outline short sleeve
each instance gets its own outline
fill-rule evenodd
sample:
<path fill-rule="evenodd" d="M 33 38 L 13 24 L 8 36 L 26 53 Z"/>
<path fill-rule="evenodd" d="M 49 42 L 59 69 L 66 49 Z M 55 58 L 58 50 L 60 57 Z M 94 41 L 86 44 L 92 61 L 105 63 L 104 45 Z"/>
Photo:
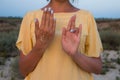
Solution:
<path fill-rule="evenodd" d="M 31 17 L 30 13 L 27 13 L 24 17 L 22 21 L 19 33 L 18 38 L 16 44 L 17 48 L 21 51 L 22 51 L 24 55 L 27 55 L 32 48 L 32 43 L 30 31 L 30 17 Z"/>
<path fill-rule="evenodd" d="M 88 17 L 88 35 L 86 39 L 86 45 L 84 46 L 86 46 L 85 50 L 86 54 L 90 57 L 99 57 L 101 52 L 103 51 L 103 49 L 100 37 L 98 32 L 96 23 L 93 16 L 90 14 Z"/>

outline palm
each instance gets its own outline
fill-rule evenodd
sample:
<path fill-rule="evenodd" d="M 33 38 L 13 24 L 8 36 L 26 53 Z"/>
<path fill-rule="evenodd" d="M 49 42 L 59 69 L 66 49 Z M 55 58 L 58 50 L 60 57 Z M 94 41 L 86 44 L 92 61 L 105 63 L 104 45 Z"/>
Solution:
<path fill-rule="evenodd" d="M 76 52 L 79 45 L 80 40 L 77 34 L 69 32 L 70 31 L 66 31 L 66 34 L 62 35 L 64 36 L 62 39 L 62 45 L 64 50 L 68 53 L 72 54 Z"/>
<path fill-rule="evenodd" d="M 70 20 L 68 25 L 67 28 L 63 28 L 62 35 L 62 46 L 64 50 L 67 54 L 72 55 L 76 53 L 78 49 L 80 41 L 81 30 L 81 26 L 78 27 L 80 28 L 76 28 L 75 26 L 75 22 L 76 16 L 73 16 Z M 75 32 L 70 32 L 71 29 L 75 29 Z M 74 23 L 74 24 L 73 25 L 73 23 Z"/>

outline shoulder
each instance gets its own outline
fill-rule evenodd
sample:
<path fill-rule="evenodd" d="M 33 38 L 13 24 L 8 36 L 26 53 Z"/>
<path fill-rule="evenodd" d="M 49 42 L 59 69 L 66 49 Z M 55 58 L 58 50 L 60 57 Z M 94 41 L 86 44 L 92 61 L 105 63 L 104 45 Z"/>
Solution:
<path fill-rule="evenodd" d="M 88 10 L 80 9 L 77 14 L 81 16 L 92 17 L 94 17 L 92 13 L 89 11 Z"/>
<path fill-rule="evenodd" d="M 43 11 L 41 10 L 33 10 L 35 11 L 30 11 L 25 14 L 23 18 L 23 21 L 27 21 L 27 22 L 31 23 L 31 21 L 32 21 L 36 18 L 40 18 L 42 15 Z"/>
<path fill-rule="evenodd" d="M 80 20 L 82 17 L 82 19 L 87 21 L 88 22 L 94 22 L 95 20 L 95 19 L 92 13 L 91 12 L 86 10 L 81 9 L 77 12 L 77 16 Z"/>

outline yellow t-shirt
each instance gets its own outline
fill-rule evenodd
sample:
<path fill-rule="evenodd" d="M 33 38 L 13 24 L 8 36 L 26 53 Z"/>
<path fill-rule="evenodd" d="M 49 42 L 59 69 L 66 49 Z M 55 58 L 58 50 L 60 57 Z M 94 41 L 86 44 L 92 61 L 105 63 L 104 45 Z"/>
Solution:
<path fill-rule="evenodd" d="M 96 25 L 94 18 L 88 11 L 82 10 L 80 10 L 76 12 L 55 13 L 56 23 L 56 30 L 54 39 L 50 46 L 48 47 L 44 53 L 43 57 L 41 58 L 33 72 L 29 73 L 29 75 L 24 79 L 27 80 L 93 80 L 93 78 L 92 74 L 85 71 L 80 68 L 71 58 L 71 57 L 64 52 L 61 45 L 61 37 L 62 27 L 67 27 L 68 22 L 72 15 L 76 14 L 76 21 L 75 23 L 77 28 L 81 23 L 82 25 L 82 32 L 80 42 L 79 51 L 85 55 L 89 57 L 99 57 L 100 54 L 102 50 L 102 46 L 101 42 Z M 20 50 L 22 50 L 25 55 L 27 55 L 31 50 L 35 44 L 36 41 L 35 36 L 34 29 L 35 31 L 35 26 L 34 19 L 37 18 L 38 18 L 39 22 L 41 22 L 41 19 L 43 12 L 42 10 L 39 10 L 35 11 L 27 13 L 23 19 L 21 26 L 19 35 L 16 45 Z"/>

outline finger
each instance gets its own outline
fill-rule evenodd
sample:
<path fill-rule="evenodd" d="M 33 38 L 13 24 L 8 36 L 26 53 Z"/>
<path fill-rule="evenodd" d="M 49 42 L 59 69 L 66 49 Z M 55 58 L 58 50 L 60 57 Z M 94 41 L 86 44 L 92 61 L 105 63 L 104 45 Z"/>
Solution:
<path fill-rule="evenodd" d="M 71 22 L 75 21 L 76 17 L 76 15 L 74 15 L 70 18 L 67 28 L 67 30 L 70 30 L 73 23 Z"/>
<path fill-rule="evenodd" d="M 71 29 L 74 29 L 75 27 L 76 16 L 75 14 L 72 18 L 71 25 Z"/>
<path fill-rule="evenodd" d="M 51 10 L 50 15 L 49 28 L 49 29 L 53 30 L 54 22 L 53 14 L 53 10 Z"/>
<path fill-rule="evenodd" d="M 49 7 L 46 14 L 46 19 L 45 24 L 45 28 L 48 30 L 49 25 L 50 21 L 50 13 L 51 15 L 50 11 L 51 13 L 51 8 Z"/>
<path fill-rule="evenodd" d="M 35 30 L 39 30 L 39 22 L 37 18 L 35 18 Z"/>
<path fill-rule="evenodd" d="M 67 30 L 70 30 L 72 18 L 74 16 L 72 16 L 69 21 L 67 26 Z"/>
<path fill-rule="evenodd" d="M 45 24 L 46 18 L 46 14 L 47 8 L 45 8 L 43 12 L 41 24 L 41 26 L 39 27 L 43 28 Z"/>
<path fill-rule="evenodd" d="M 66 35 L 66 28 L 63 27 L 62 30 L 62 39 L 64 39 Z"/>
<path fill-rule="evenodd" d="M 79 25 L 79 31 L 78 36 L 80 39 L 82 32 L 82 24 Z"/>
<path fill-rule="evenodd" d="M 55 33 L 56 25 L 56 19 L 54 17 L 53 29 L 54 34 Z"/>
<path fill-rule="evenodd" d="M 70 30 L 71 33 L 75 33 L 78 37 L 79 30 L 78 26 L 77 28 L 76 26 L 75 28 Z M 72 30 L 74 31 L 71 31 Z"/>

